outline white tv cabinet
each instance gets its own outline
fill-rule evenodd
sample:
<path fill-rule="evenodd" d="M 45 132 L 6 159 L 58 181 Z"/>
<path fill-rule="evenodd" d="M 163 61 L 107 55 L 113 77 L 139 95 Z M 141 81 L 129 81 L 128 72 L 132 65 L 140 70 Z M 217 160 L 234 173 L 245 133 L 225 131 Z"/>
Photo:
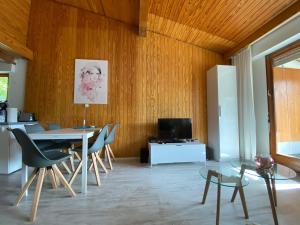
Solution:
<path fill-rule="evenodd" d="M 169 163 L 173 163 L 194 162 L 205 162 L 206 160 L 206 149 L 205 144 L 203 144 L 197 141 L 192 141 L 194 142 L 180 143 L 165 143 L 161 144 L 157 143 L 149 143 L 149 155 L 150 165 Z"/>

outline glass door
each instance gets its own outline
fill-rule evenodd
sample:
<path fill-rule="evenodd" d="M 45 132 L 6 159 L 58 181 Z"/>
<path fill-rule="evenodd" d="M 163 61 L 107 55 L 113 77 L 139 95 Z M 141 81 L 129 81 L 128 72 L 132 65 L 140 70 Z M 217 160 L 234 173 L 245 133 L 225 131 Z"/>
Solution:
<path fill-rule="evenodd" d="M 270 144 L 272 157 L 278 162 L 285 164 L 299 171 L 300 171 L 300 42 L 296 42 L 266 57 L 267 74 L 268 84 L 268 100 L 269 108 L 270 130 Z"/>

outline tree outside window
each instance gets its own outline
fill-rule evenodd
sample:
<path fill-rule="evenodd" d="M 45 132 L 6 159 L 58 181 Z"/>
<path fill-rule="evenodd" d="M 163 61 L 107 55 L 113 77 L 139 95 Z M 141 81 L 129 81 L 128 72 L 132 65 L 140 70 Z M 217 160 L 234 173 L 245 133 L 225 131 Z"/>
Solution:
<path fill-rule="evenodd" d="M 9 77 L 8 74 L 0 74 L 0 102 L 3 102 L 7 100 L 8 88 Z"/>

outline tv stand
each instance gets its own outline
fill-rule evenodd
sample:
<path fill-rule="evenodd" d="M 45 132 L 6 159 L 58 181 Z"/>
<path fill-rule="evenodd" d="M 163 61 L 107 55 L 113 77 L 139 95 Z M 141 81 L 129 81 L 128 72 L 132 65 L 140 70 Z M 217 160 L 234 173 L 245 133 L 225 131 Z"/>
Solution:
<path fill-rule="evenodd" d="M 195 162 L 206 162 L 206 149 L 205 144 L 199 142 L 199 141 L 194 140 L 189 142 L 169 143 L 159 142 L 149 143 L 149 153 L 150 165 L 169 163 L 174 163 Z"/>

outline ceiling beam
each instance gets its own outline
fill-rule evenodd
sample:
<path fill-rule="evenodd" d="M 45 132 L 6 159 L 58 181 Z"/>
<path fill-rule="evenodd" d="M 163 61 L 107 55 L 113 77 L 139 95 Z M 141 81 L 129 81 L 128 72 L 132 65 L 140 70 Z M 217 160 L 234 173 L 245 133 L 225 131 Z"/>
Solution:
<path fill-rule="evenodd" d="M 14 39 L 9 36 L 0 30 L 0 49 L 8 55 L 15 57 L 22 57 L 31 60 L 33 59 L 33 52 L 28 48 Z"/>
<path fill-rule="evenodd" d="M 300 12 L 300 0 L 298 0 L 272 19 L 257 30 L 256 31 L 241 42 L 235 47 L 231 49 L 224 54 L 225 58 L 229 58 L 241 49 L 245 47 L 253 42 L 279 25 L 291 17 L 299 12 Z"/>
<path fill-rule="evenodd" d="M 149 9 L 149 0 L 140 0 L 139 3 L 139 35 L 145 37 L 146 37 L 147 31 L 147 25 Z"/>

